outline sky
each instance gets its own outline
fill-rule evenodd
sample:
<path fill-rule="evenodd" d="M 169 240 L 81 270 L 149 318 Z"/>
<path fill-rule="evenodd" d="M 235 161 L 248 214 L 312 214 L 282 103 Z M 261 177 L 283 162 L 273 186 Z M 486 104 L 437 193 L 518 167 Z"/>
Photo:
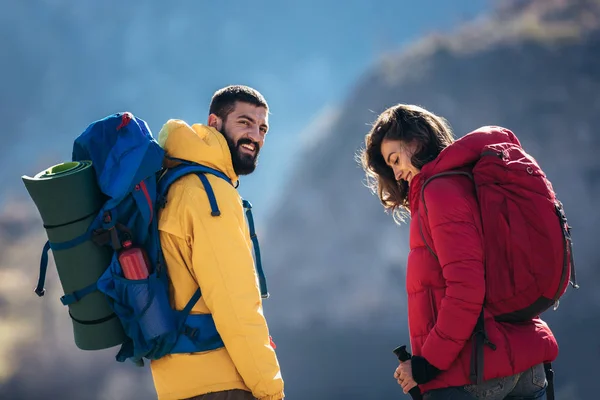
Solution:
<path fill-rule="evenodd" d="M 362 1 L 306 0 L 298 3 L 267 0 L 250 2 L 191 0 L 173 2 L 139 1 L 120 2 L 115 0 L 96 1 L 34 0 L 22 1 L 0 0 L 0 44 L 6 56 L 0 64 L 0 116 L 5 122 L 5 130 L 0 135 L 4 145 L 0 152 L 3 162 L 0 184 L 10 187 L 3 196 L 25 193 L 19 176 L 31 175 L 48 166 L 70 159 L 73 139 L 93 121 L 115 112 L 127 110 L 146 120 L 155 135 L 169 118 L 181 118 L 190 123 L 205 123 L 211 95 L 218 89 L 229 84 L 247 84 L 261 91 L 270 105 L 270 130 L 255 173 L 242 179 L 239 192 L 253 203 L 258 221 L 267 216 L 293 169 L 302 167 L 299 151 L 305 143 L 311 143 L 311 124 L 326 107 L 334 107 L 343 101 L 362 74 L 366 73 L 383 53 L 396 51 L 424 34 L 448 30 L 486 10 L 490 6 L 485 0 L 423 0 L 419 2 L 383 0 Z"/>

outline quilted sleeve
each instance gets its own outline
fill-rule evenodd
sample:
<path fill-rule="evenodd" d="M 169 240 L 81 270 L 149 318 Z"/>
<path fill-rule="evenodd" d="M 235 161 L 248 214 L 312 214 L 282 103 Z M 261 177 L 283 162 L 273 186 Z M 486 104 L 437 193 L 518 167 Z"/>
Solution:
<path fill-rule="evenodd" d="M 436 322 L 423 345 L 422 354 L 432 365 L 442 370 L 448 369 L 471 336 L 482 308 L 485 294 L 483 241 L 479 227 L 479 210 L 472 184 L 467 177 L 450 176 L 438 178 L 431 181 L 424 191 L 424 197 L 428 220 L 434 245 L 446 285 L 445 295 L 441 302 Z"/>

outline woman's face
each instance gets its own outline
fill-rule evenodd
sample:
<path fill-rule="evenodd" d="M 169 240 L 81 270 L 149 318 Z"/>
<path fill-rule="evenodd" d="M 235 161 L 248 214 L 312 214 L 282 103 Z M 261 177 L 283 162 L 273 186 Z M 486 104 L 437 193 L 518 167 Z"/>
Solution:
<path fill-rule="evenodd" d="M 392 139 L 383 139 L 381 146 L 381 153 L 386 163 L 393 171 L 396 180 L 399 181 L 403 180 L 410 184 L 414 176 L 418 174 L 420 170 L 414 166 L 411 161 L 412 156 L 415 154 L 417 147 L 416 141 L 408 144 L 401 141 Z"/>

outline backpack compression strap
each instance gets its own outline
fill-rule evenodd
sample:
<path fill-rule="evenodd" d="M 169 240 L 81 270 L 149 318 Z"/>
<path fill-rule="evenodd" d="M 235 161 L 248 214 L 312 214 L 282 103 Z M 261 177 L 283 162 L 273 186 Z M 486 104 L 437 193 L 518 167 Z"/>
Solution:
<path fill-rule="evenodd" d="M 40 271 L 37 285 L 34 291 L 39 297 L 44 296 L 45 292 L 45 288 L 44 288 L 48 262 L 48 254 L 49 250 L 58 251 L 69 249 L 79 245 L 92 238 L 94 229 L 97 221 L 100 216 L 99 214 L 94 222 L 91 223 L 87 231 L 79 236 L 67 241 L 61 242 L 51 242 L 47 239 L 42 251 L 40 263 Z M 81 290 L 80 297 L 92 292 L 95 290 L 95 284 Z M 69 304 L 75 301 L 71 301 Z"/>

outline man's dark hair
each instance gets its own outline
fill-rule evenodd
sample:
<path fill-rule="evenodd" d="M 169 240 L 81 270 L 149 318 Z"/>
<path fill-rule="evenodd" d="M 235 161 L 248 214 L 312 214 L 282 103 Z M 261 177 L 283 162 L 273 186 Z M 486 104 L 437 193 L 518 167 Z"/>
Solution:
<path fill-rule="evenodd" d="M 209 114 L 215 114 L 224 121 L 225 121 L 228 115 L 232 112 L 235 107 L 236 102 L 245 102 L 259 107 L 263 107 L 269 109 L 267 102 L 260 92 L 250 87 L 242 85 L 230 85 L 215 92 L 212 98 L 209 110 Z"/>

